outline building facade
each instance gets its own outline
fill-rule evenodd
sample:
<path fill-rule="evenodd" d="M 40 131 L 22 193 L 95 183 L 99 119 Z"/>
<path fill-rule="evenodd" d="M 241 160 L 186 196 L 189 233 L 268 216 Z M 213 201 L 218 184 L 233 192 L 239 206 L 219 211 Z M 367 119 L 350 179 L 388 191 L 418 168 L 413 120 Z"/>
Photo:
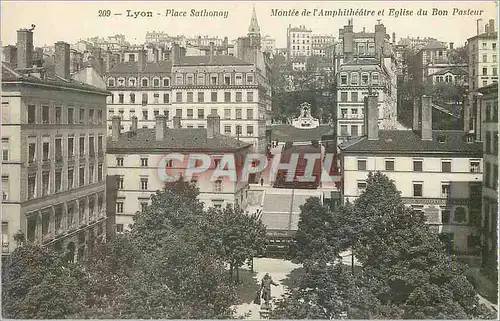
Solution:
<path fill-rule="evenodd" d="M 478 254 L 479 234 L 477 223 L 481 213 L 481 189 L 483 174 L 482 146 L 473 136 L 463 131 L 432 131 L 432 103 L 430 97 L 422 97 L 420 107 L 418 101 L 414 107 L 414 118 L 413 131 L 407 130 L 379 130 L 377 123 L 377 96 L 369 96 L 367 100 L 367 132 L 366 136 L 342 148 L 341 154 L 343 173 L 343 199 L 352 201 L 360 195 L 366 187 L 366 179 L 369 172 L 380 171 L 393 180 L 405 204 L 426 215 L 428 223 L 439 233 L 443 233 L 450 242 L 450 246 L 459 253 L 470 254 Z"/>
<path fill-rule="evenodd" d="M 498 216 L 498 152 L 499 148 L 498 133 L 498 83 L 477 89 L 482 95 L 483 93 L 481 110 L 483 115 L 481 128 L 482 132 L 484 162 L 482 198 L 483 207 L 482 210 L 481 224 L 482 234 L 481 238 L 482 256 L 482 265 L 492 279 L 496 278 L 493 276 L 497 274 L 498 254 L 497 232 Z"/>
<path fill-rule="evenodd" d="M 293 57 L 306 56 L 310 56 L 312 52 L 312 44 L 311 40 L 312 34 L 312 30 L 307 28 L 302 25 L 298 27 L 292 27 L 290 24 L 287 30 L 287 58 L 290 59 Z"/>
<path fill-rule="evenodd" d="M 325 48 L 333 44 L 335 40 L 334 36 L 330 35 L 312 34 L 311 39 L 311 55 L 325 57 L 326 53 Z"/>
<path fill-rule="evenodd" d="M 48 75 L 43 68 L 32 68 L 31 56 L 33 41 L 33 30 L 22 29 L 18 31 L 17 54 L 17 66 L 3 64 L 2 73 L 2 221 L 3 253 L 9 253 L 24 242 L 50 246 L 67 251 L 69 260 L 81 258 L 91 250 L 95 240 L 106 238 L 106 197 L 105 188 L 106 166 L 104 156 L 106 148 L 106 129 L 105 125 L 106 99 L 110 92 L 70 80 L 70 45 L 62 42 L 55 43 L 55 75 Z"/>
<path fill-rule="evenodd" d="M 234 157 L 236 168 L 240 168 L 246 154 L 252 149 L 250 145 L 236 139 L 219 134 L 220 116 L 207 116 L 208 127 L 203 129 L 195 128 L 180 128 L 180 118 L 174 117 L 174 127 L 166 129 L 166 117 L 160 114 L 156 119 L 155 129 L 137 128 L 138 120 L 133 118 L 133 126 L 129 132 L 121 132 L 120 116 L 116 115 L 113 119 L 113 131 L 111 136 L 108 140 L 107 160 L 108 164 L 108 174 L 118 176 L 118 190 L 116 208 L 116 227 L 118 233 L 128 230 L 135 214 L 149 204 L 151 195 L 165 186 L 165 180 L 159 173 L 159 168 L 166 168 L 167 175 L 174 177 L 180 175 L 197 186 L 200 192 L 199 197 L 206 207 L 224 207 L 228 204 L 237 204 L 244 208 L 248 192 L 248 181 L 239 180 L 232 180 L 227 177 L 212 177 L 223 157 Z M 188 157 L 190 153 L 201 153 L 210 157 L 212 163 L 209 170 L 195 174 L 188 179 L 185 170 L 193 166 L 188 164 Z M 162 159 L 167 155 L 183 155 L 178 159 L 173 157 L 163 163 Z"/>

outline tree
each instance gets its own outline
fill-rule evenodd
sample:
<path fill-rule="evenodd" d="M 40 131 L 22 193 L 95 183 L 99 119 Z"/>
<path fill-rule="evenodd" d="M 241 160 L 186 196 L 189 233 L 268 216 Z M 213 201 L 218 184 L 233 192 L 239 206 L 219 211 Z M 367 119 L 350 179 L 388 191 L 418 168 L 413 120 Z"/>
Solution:
<path fill-rule="evenodd" d="M 210 209 L 208 215 L 209 221 L 204 229 L 208 242 L 212 243 L 214 248 L 219 249 L 219 255 L 229 264 L 231 278 L 233 275 L 233 271 L 236 271 L 236 281 L 239 281 L 239 269 L 245 262 L 248 258 L 252 258 L 264 251 L 266 242 L 266 229 L 262 222 L 257 214 L 246 214 L 245 211 L 238 206 L 227 205 L 225 209 Z"/>
<path fill-rule="evenodd" d="M 458 47 L 453 49 L 448 50 L 447 56 L 450 64 L 460 64 L 467 65 L 468 63 L 468 54 L 467 47 L 463 46 L 462 47 Z"/>
<path fill-rule="evenodd" d="M 3 316 L 7 318 L 38 319 L 45 319 L 64 318 L 69 315 L 82 311 L 85 306 L 85 295 L 83 290 L 86 286 L 82 273 L 72 264 L 65 264 L 57 254 L 49 249 L 30 245 L 26 245 L 16 249 L 7 260 L 2 268 L 2 307 Z"/>

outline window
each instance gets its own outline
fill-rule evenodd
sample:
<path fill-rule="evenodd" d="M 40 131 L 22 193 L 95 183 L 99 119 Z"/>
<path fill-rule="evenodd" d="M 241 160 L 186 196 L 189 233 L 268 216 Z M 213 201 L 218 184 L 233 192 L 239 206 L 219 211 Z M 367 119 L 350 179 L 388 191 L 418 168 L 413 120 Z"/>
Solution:
<path fill-rule="evenodd" d="M 153 86 L 155 87 L 159 87 L 160 85 L 160 79 L 155 78 L 154 80 L 153 78 Z"/>
<path fill-rule="evenodd" d="M 116 213 L 118 214 L 122 214 L 124 209 L 124 203 L 122 202 L 117 202 L 116 205 Z M 121 225 L 121 229 L 123 233 L 123 224 L 118 224 Z M 118 226 L 117 227 L 118 229 Z"/>
<path fill-rule="evenodd" d="M 211 102 L 217 102 L 217 92 L 211 92 Z"/>
<path fill-rule="evenodd" d="M 241 102 L 242 100 L 242 92 L 236 92 L 236 102 Z"/>
<path fill-rule="evenodd" d="M 225 75 L 224 78 L 224 84 L 227 85 L 231 85 L 231 79 L 230 75 Z"/>
<path fill-rule="evenodd" d="M 467 220 L 467 216 L 465 208 L 460 206 L 461 207 L 455 207 L 453 218 L 453 221 L 457 223 L 465 223 Z"/>
<path fill-rule="evenodd" d="M 56 107 L 55 110 L 55 120 L 56 124 L 61 124 L 62 122 L 62 108 L 60 107 Z"/>
<path fill-rule="evenodd" d="M 79 112 L 79 120 L 80 124 L 84 124 L 85 122 L 85 109 L 81 108 Z"/>
<path fill-rule="evenodd" d="M 351 128 L 351 136 L 353 137 L 357 137 L 358 135 L 358 126 L 356 125 L 352 125 Z"/>
<path fill-rule="evenodd" d="M 148 188 L 148 178 L 141 178 L 141 190 L 147 190 Z"/>
<path fill-rule="evenodd" d="M 182 118 L 182 109 L 176 109 L 176 115 L 174 116 L 181 118 Z"/>
<path fill-rule="evenodd" d="M 47 124 L 50 122 L 49 106 L 42 106 L 42 123 Z"/>
<path fill-rule="evenodd" d="M 182 92 L 176 92 L 176 102 L 180 103 L 181 101 L 182 103 Z"/>
<path fill-rule="evenodd" d="M 347 118 L 348 109 L 346 108 L 341 108 L 341 117 L 343 118 Z"/>
<path fill-rule="evenodd" d="M 2 160 L 4 161 L 8 161 L 9 159 L 9 138 L 2 137 Z"/>
<path fill-rule="evenodd" d="M 451 219 L 451 211 L 449 207 L 442 207 L 441 210 L 441 223 L 445 224 L 449 224 Z"/>
<path fill-rule="evenodd" d="M 247 102 L 253 102 L 253 92 L 247 92 Z"/>
<path fill-rule="evenodd" d="M 79 186 L 83 186 L 85 183 L 85 167 L 80 167 L 79 170 Z"/>
<path fill-rule="evenodd" d="M 119 189 L 123 189 L 124 187 L 124 178 L 125 177 L 121 176 L 119 178 L 118 176 L 117 183 L 117 188 Z"/>
<path fill-rule="evenodd" d="M 358 102 L 358 92 L 352 92 L 351 95 L 351 101 L 354 102 Z"/>
<path fill-rule="evenodd" d="M 236 133 L 237 135 L 241 135 L 242 133 L 242 127 L 241 125 L 237 125 L 236 128 Z"/>
<path fill-rule="evenodd" d="M 470 172 L 473 173 L 479 173 L 480 171 L 480 161 L 478 160 L 471 160 L 470 163 Z"/>
<path fill-rule="evenodd" d="M 115 85 L 115 80 L 113 78 L 109 78 L 111 79 L 108 79 L 108 86 L 110 87 L 114 87 Z"/>
<path fill-rule="evenodd" d="M 423 170 L 423 161 L 421 160 L 413 160 L 413 171 L 418 172 L 422 172 Z"/>
<path fill-rule="evenodd" d="M 217 180 L 216 182 L 215 180 L 214 187 L 214 191 L 217 192 L 222 192 L 222 182 L 221 180 Z"/>
<path fill-rule="evenodd" d="M 441 183 L 441 197 L 448 198 L 450 197 L 450 183 Z"/>
<path fill-rule="evenodd" d="M 490 154 L 491 152 L 491 133 L 490 131 L 486 131 L 485 141 L 484 146 L 485 152 L 486 154 Z"/>
<path fill-rule="evenodd" d="M 36 197 L 36 175 L 34 172 L 33 174 L 29 174 L 28 179 L 28 199 L 31 199 Z"/>
<path fill-rule="evenodd" d="M 143 167 L 147 167 L 148 165 L 148 158 L 141 158 L 141 166 Z"/>
<path fill-rule="evenodd" d="M 143 80 L 142 78 L 141 84 L 142 82 L 142 87 L 147 87 L 148 85 L 148 80 L 149 79 L 145 78 Z"/>
<path fill-rule="evenodd" d="M 482 69 L 482 74 L 483 76 L 487 76 L 487 68 L 485 67 L 483 68 Z"/>
<path fill-rule="evenodd" d="M 50 181 L 50 173 L 49 171 L 45 171 L 43 172 L 42 173 L 42 196 L 48 195 L 50 191 L 49 189 L 50 187 L 49 183 Z"/>
<path fill-rule="evenodd" d="M 495 50 L 497 46 L 497 44 L 496 43 L 492 43 L 492 49 L 494 49 Z"/>
<path fill-rule="evenodd" d="M 242 119 L 242 109 L 236 109 L 236 119 Z"/>
<path fill-rule="evenodd" d="M 9 199 L 10 190 L 9 187 L 9 176 L 5 175 L 3 175 L 1 176 L 2 184 L 2 200 L 5 201 Z"/>
<path fill-rule="evenodd" d="M 359 159 L 358 158 L 357 163 L 358 170 L 366 170 L 367 166 L 367 160 L 363 160 Z"/>
<path fill-rule="evenodd" d="M 423 195 L 423 183 L 419 182 L 413 182 L 413 196 L 416 197 L 422 197 Z"/>
<path fill-rule="evenodd" d="M 148 204 L 147 202 L 140 202 L 141 210 L 142 212 L 146 211 Z"/>
<path fill-rule="evenodd" d="M 385 160 L 385 170 L 388 171 L 394 171 L 394 167 L 395 161 L 393 160 Z"/>
<path fill-rule="evenodd" d="M 497 76 L 498 75 L 497 72 L 498 74 L 498 69 L 495 67 L 493 67 L 492 70 L 493 76 Z"/>
<path fill-rule="evenodd" d="M 348 75 L 344 74 L 340 76 L 340 79 L 341 85 L 347 85 L 347 76 Z"/>
<path fill-rule="evenodd" d="M 224 95 L 224 102 L 231 102 L 231 92 L 225 92 Z"/>
<path fill-rule="evenodd" d="M 217 85 L 218 83 L 218 79 L 217 75 L 211 75 L 210 80 L 210 84 L 213 85 Z"/>
<path fill-rule="evenodd" d="M 231 127 L 230 125 L 226 125 L 225 127 L 224 125 L 224 133 L 227 135 L 231 135 L 232 132 Z"/>
<path fill-rule="evenodd" d="M 142 105 L 147 105 L 148 103 L 148 95 L 147 93 L 143 93 L 142 96 Z"/>
<path fill-rule="evenodd" d="M 211 109 L 210 114 L 213 115 L 218 115 L 218 113 L 217 109 Z"/>
<path fill-rule="evenodd" d="M 252 84 L 254 82 L 253 78 L 253 74 L 247 74 L 246 77 L 246 83 L 248 84 Z"/>
<path fill-rule="evenodd" d="M 62 189 L 62 172 L 61 170 L 57 170 L 55 173 L 55 191 L 56 193 L 61 191 Z"/>
<path fill-rule="evenodd" d="M 341 102 L 347 102 L 348 98 L 348 93 L 346 92 L 341 92 Z"/>
<path fill-rule="evenodd" d="M 168 110 L 164 110 L 164 112 L 163 113 L 167 120 L 169 119 L 169 111 Z"/>
<path fill-rule="evenodd" d="M 42 146 L 42 150 L 43 154 L 42 157 L 43 161 L 45 161 L 49 160 L 50 143 L 48 142 L 44 142 Z"/>
<path fill-rule="evenodd" d="M 116 160 L 116 166 L 119 167 L 123 167 L 124 165 L 123 166 L 124 162 L 124 159 L 121 157 L 117 157 Z"/>
<path fill-rule="evenodd" d="M 74 183 L 74 170 L 73 168 L 69 168 L 68 171 L 67 176 L 68 174 L 68 189 L 69 189 L 73 188 L 74 184 L 73 181 Z"/>
<path fill-rule="evenodd" d="M 55 154 L 56 160 L 61 161 L 62 161 L 63 157 L 62 146 L 62 139 L 60 138 L 56 138 L 55 141 Z"/>
<path fill-rule="evenodd" d="M 124 102 L 124 94 L 119 94 L 118 97 L 119 98 L 118 101 L 119 99 L 118 103 L 123 104 Z"/>
<path fill-rule="evenodd" d="M 164 78 L 163 81 L 163 86 L 166 87 L 170 86 L 170 79 L 168 78 Z"/>
<path fill-rule="evenodd" d="M 352 73 L 351 76 L 351 84 L 353 85 L 357 85 L 358 83 L 358 73 Z"/>
<path fill-rule="evenodd" d="M 100 164 L 98 166 L 98 176 L 97 180 L 99 181 L 102 181 L 103 179 L 103 166 L 104 165 Z"/>
<path fill-rule="evenodd" d="M 235 74 L 235 84 L 238 85 L 242 85 L 242 76 L 241 74 L 237 74 L 236 76 Z"/>
<path fill-rule="evenodd" d="M 187 109 L 187 117 L 188 119 L 192 119 L 193 117 L 193 109 Z"/>
<path fill-rule="evenodd" d="M 249 126 L 251 125 L 247 126 L 247 136 L 253 136 L 254 132 L 253 130 L 253 126 Z"/>
<path fill-rule="evenodd" d="M 493 63 L 497 63 L 497 55 L 493 55 L 492 57 L 492 61 Z"/>
<path fill-rule="evenodd" d="M 193 92 L 187 92 L 187 102 L 189 103 L 193 103 Z"/>
<path fill-rule="evenodd" d="M 494 155 L 498 155 L 498 131 L 495 131 L 493 134 L 493 153 Z"/>
<path fill-rule="evenodd" d="M 164 93 L 163 96 L 163 103 L 167 103 L 171 102 L 169 100 L 169 95 L 168 93 Z"/>
<path fill-rule="evenodd" d="M 361 79 L 361 84 L 365 85 L 368 84 L 368 74 L 362 74 Z"/>
<path fill-rule="evenodd" d="M 372 84 L 376 85 L 377 84 L 379 83 L 379 77 L 378 73 L 373 73 L 372 76 Z"/>
<path fill-rule="evenodd" d="M 204 119 L 204 109 L 199 109 L 197 110 L 198 118 L 199 119 Z"/>
<path fill-rule="evenodd" d="M 248 120 L 252 120 L 253 118 L 253 109 L 247 109 L 247 118 Z"/>
<path fill-rule="evenodd" d="M 197 75 L 197 84 L 200 85 L 205 85 L 205 75 L 200 73 L 198 74 Z"/>
<path fill-rule="evenodd" d="M 74 124 L 74 121 L 73 108 L 68 108 L 68 124 Z"/>
<path fill-rule="evenodd" d="M 365 181 L 358 181 L 357 183 L 357 187 L 358 195 L 361 195 L 366 189 L 367 184 L 366 183 Z"/>
<path fill-rule="evenodd" d="M 483 54 L 482 59 L 483 57 L 483 62 L 487 62 L 487 55 L 485 54 Z"/>
<path fill-rule="evenodd" d="M 451 172 L 451 160 L 443 160 L 442 163 L 442 172 Z"/>
<path fill-rule="evenodd" d="M 341 125 L 341 136 L 348 136 L 348 129 L 347 125 Z"/>
<path fill-rule="evenodd" d="M 200 102 L 204 102 L 204 92 L 198 92 L 197 95 L 197 101 Z"/>
<path fill-rule="evenodd" d="M 224 109 L 224 119 L 231 119 L 231 109 Z"/>

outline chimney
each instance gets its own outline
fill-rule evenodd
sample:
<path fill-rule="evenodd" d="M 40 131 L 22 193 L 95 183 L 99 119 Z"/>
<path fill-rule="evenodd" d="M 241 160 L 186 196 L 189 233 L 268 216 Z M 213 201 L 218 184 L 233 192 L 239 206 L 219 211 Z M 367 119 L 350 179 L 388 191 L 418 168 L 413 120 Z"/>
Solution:
<path fill-rule="evenodd" d="M 392 41 L 393 45 L 396 45 L 396 35 L 394 31 L 392 34 Z"/>
<path fill-rule="evenodd" d="M 32 60 L 33 48 L 33 31 L 26 29 L 21 29 L 17 31 L 17 69 L 23 69 L 32 68 L 32 64 L 33 58 Z"/>
<path fill-rule="evenodd" d="M 161 115 L 156 116 L 156 123 L 155 127 L 156 133 L 156 139 L 157 141 L 161 141 L 164 140 L 165 136 L 166 124 L 166 118 L 165 116 L 160 114 Z"/>
<path fill-rule="evenodd" d="M 172 122 L 174 123 L 172 124 L 174 129 L 178 129 L 181 128 L 181 117 L 177 116 L 174 116 Z"/>
<path fill-rule="evenodd" d="M 112 67 L 112 55 L 111 51 L 107 50 L 105 55 L 106 59 L 105 64 L 105 72 L 108 73 L 109 73 Z"/>
<path fill-rule="evenodd" d="M 177 43 L 173 43 L 171 49 L 171 55 L 172 65 L 177 64 L 179 63 L 180 59 L 180 51 L 179 46 Z"/>
<path fill-rule="evenodd" d="M 482 22 L 484 21 L 481 19 L 477 19 L 477 35 L 481 34 L 483 29 Z"/>
<path fill-rule="evenodd" d="M 8 63 L 12 65 L 15 68 L 17 65 L 17 49 L 16 47 L 11 45 L 8 45 L 3 47 L 3 61 Z"/>
<path fill-rule="evenodd" d="M 210 46 L 209 57 L 210 55 L 209 62 L 211 63 L 213 62 L 214 52 L 214 44 L 215 46 L 214 42 L 210 42 Z"/>
<path fill-rule="evenodd" d="M 455 43 L 451 42 L 449 44 L 449 49 L 452 50 L 454 49 L 454 44 Z"/>
<path fill-rule="evenodd" d="M 132 116 L 131 119 L 131 124 L 130 131 L 136 133 L 138 128 L 138 120 L 137 116 Z"/>
<path fill-rule="evenodd" d="M 421 139 L 424 140 L 432 140 L 432 98 L 429 96 L 422 95 L 421 108 Z"/>
<path fill-rule="evenodd" d="M 143 72 L 144 69 L 146 64 L 147 58 L 147 53 L 145 50 L 141 49 L 139 49 L 138 52 L 138 70 L 139 72 Z"/>
<path fill-rule="evenodd" d="M 55 72 L 57 76 L 66 79 L 70 79 L 70 44 L 60 41 L 55 43 Z"/>
<path fill-rule="evenodd" d="M 117 115 L 114 115 L 112 118 L 112 141 L 117 141 L 119 138 L 121 130 L 121 117 Z"/>
<path fill-rule="evenodd" d="M 413 131 L 416 132 L 420 130 L 420 106 L 420 102 L 418 98 L 414 98 L 413 101 Z"/>
<path fill-rule="evenodd" d="M 211 139 L 215 137 L 216 134 L 220 133 L 220 117 L 217 115 L 208 115 L 207 118 L 207 138 Z"/>
<path fill-rule="evenodd" d="M 495 21 L 494 19 L 490 19 L 489 22 L 489 31 L 490 33 L 494 33 L 495 31 Z"/>
<path fill-rule="evenodd" d="M 378 96 L 373 94 L 369 94 L 365 99 L 364 107 L 365 109 L 365 127 L 367 131 L 368 140 L 378 140 L 378 118 L 379 114 L 378 107 Z"/>

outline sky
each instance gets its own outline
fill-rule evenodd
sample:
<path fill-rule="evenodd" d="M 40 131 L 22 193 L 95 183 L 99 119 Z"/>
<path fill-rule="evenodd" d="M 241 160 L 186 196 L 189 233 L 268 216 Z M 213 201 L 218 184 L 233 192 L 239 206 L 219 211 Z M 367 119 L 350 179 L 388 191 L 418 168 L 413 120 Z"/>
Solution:
<path fill-rule="evenodd" d="M 247 34 L 253 6 L 255 6 L 262 36 L 268 35 L 276 39 L 277 48 L 286 46 L 286 30 L 289 25 L 295 26 L 304 25 L 315 33 L 332 35 L 338 38 L 338 30 L 352 17 L 355 32 L 362 31 L 364 26 L 367 32 L 372 32 L 378 19 L 385 25 L 389 34 L 396 33 L 396 40 L 406 36 L 432 37 L 445 42 L 454 42 L 456 46 L 463 45 L 468 38 L 476 34 L 477 19 L 482 19 L 485 24 L 490 19 L 497 19 L 497 9 L 494 1 L 417 1 L 395 1 L 391 2 L 371 1 L 318 1 L 220 1 L 216 2 L 204 1 L 162 1 L 142 2 L 108 1 L 104 2 L 92 1 L 5 1 L 1 1 L 1 34 L 2 46 L 16 43 L 16 29 L 29 28 L 35 23 L 34 38 L 34 46 L 52 45 L 58 41 L 74 43 L 81 39 L 97 36 L 103 37 L 122 33 L 130 43 L 143 43 L 147 31 L 163 31 L 171 35 L 195 36 L 200 35 L 227 37 L 231 40 Z M 329 16 L 301 16 L 302 11 L 350 9 L 375 10 L 375 16 L 384 8 L 383 16 L 358 17 L 354 16 L 333 17 Z M 214 11 L 228 11 L 228 17 L 190 17 L 191 9 Z M 299 16 L 272 16 L 272 9 L 285 10 L 299 10 Z M 153 17 L 127 17 L 127 11 L 153 11 Z M 454 10 L 483 10 L 482 14 L 453 15 Z M 389 16 L 389 9 L 412 11 L 413 15 Z M 186 16 L 169 17 L 165 16 L 167 10 L 186 11 Z M 448 16 L 432 15 L 433 8 L 448 11 Z M 417 16 L 418 9 L 427 10 L 428 16 Z M 108 9 L 111 17 L 99 17 L 99 9 L 105 15 Z"/>

